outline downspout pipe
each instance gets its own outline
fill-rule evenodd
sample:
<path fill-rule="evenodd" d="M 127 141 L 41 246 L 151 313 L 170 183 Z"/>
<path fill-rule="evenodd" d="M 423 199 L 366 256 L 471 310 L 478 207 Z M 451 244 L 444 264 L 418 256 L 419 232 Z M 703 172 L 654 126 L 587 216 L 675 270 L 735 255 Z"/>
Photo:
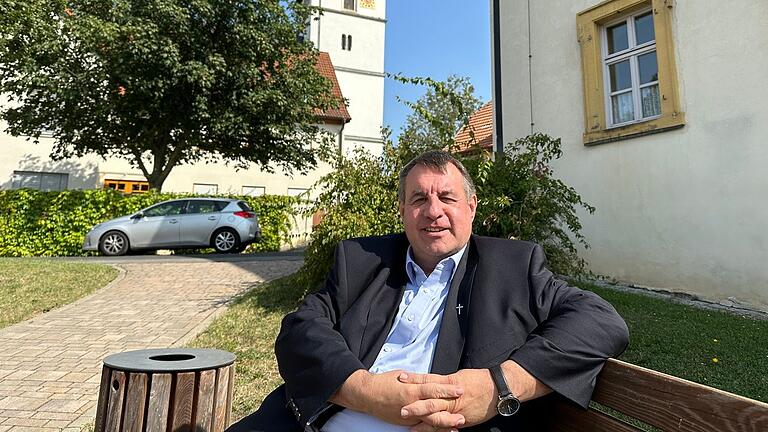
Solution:
<path fill-rule="evenodd" d="M 317 29 L 318 36 L 317 43 L 316 47 L 319 52 L 320 50 L 320 40 L 321 40 L 320 36 L 322 17 L 323 12 L 322 11 L 322 0 L 318 0 L 318 14 Z"/>
<path fill-rule="evenodd" d="M 491 17 L 492 21 L 491 25 L 492 29 L 492 46 L 493 68 L 492 73 L 494 108 L 493 114 L 494 148 L 494 153 L 503 153 L 504 151 L 502 106 L 503 108 L 502 97 L 501 49 L 500 26 L 500 0 L 491 0 L 491 6 L 492 10 Z"/>

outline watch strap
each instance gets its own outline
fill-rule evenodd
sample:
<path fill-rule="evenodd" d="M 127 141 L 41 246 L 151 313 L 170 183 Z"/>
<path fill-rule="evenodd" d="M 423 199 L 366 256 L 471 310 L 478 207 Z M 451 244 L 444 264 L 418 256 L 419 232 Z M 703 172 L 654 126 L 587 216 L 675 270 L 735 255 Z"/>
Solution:
<path fill-rule="evenodd" d="M 500 365 L 496 365 L 489 368 L 491 375 L 493 381 L 497 389 L 498 393 L 500 399 L 504 397 L 508 396 L 512 394 L 508 387 L 502 370 Z"/>

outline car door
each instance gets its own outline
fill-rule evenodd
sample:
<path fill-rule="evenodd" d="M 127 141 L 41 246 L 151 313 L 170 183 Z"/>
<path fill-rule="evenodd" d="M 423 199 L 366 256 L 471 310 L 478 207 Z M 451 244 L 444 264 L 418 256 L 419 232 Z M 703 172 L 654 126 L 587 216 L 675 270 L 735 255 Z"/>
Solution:
<path fill-rule="evenodd" d="M 131 244 L 136 247 L 151 248 L 178 245 L 180 237 L 180 217 L 186 201 L 184 200 L 178 200 L 161 203 L 144 210 L 141 218 L 134 219 L 130 226 L 129 237 Z"/>
<path fill-rule="evenodd" d="M 208 245 L 213 231 L 218 224 L 221 217 L 220 210 L 226 206 L 225 202 L 213 200 L 189 200 L 184 214 L 181 219 L 180 236 L 180 242 L 184 245 Z"/>

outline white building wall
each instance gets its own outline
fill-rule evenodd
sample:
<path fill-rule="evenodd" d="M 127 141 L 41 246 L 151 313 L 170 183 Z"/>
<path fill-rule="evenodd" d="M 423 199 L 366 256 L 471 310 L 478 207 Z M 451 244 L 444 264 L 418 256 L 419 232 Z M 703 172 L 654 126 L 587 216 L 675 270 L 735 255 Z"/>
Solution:
<path fill-rule="evenodd" d="M 328 52 L 333 63 L 342 93 L 348 101 L 348 110 L 352 119 L 345 127 L 343 133 L 344 149 L 348 152 L 357 147 L 362 147 L 378 155 L 381 151 L 381 130 L 383 123 L 384 89 L 384 74 L 385 20 L 386 2 L 382 0 L 357 1 L 357 11 L 350 11 L 343 8 L 343 0 L 312 0 L 311 4 L 321 8 L 323 12 L 319 20 L 311 20 L 310 37 L 320 51 Z M 342 35 L 352 35 L 352 50 L 342 49 Z"/>
<path fill-rule="evenodd" d="M 589 147 L 583 146 L 582 135 L 584 128 L 580 54 L 576 33 L 576 14 L 598 3 L 594 0 L 501 1 L 503 132 L 506 142 L 531 133 L 531 116 L 534 130 L 562 138 L 564 154 L 556 166 L 556 173 L 598 209 L 594 215 L 582 214 L 583 231 L 592 247 L 583 253 L 594 272 L 639 284 L 694 293 L 713 300 L 732 298 L 768 309 L 768 231 L 764 226 L 768 216 L 768 204 L 764 198 L 768 189 L 768 121 L 768 87 L 763 83 L 768 66 L 768 3 L 761 0 L 736 0 L 725 5 L 718 2 L 674 2 L 673 29 L 681 104 L 686 116 L 686 126 L 679 130 Z M 529 86 L 529 41 L 532 78 Z M 527 16 L 530 3 L 530 39 Z"/>

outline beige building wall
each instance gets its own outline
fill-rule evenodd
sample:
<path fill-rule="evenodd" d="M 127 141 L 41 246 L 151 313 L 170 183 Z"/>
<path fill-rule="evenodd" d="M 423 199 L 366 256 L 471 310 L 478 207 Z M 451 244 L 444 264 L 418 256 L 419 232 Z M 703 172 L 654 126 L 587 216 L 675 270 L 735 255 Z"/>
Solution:
<path fill-rule="evenodd" d="M 93 156 L 60 161 L 52 161 L 49 156 L 53 147 L 53 138 L 41 137 L 39 144 L 35 145 L 31 140 L 27 141 L 26 137 L 16 137 L 0 132 L 0 189 L 12 189 L 14 181 L 14 172 L 24 171 L 29 172 L 40 172 L 62 174 L 68 174 L 68 189 L 88 189 L 97 187 L 101 184 L 99 168 L 100 158 Z M 4 131 L 7 127 L 7 123 L 0 121 L 0 131 Z"/>
<path fill-rule="evenodd" d="M 576 14 L 599 3 L 595 0 L 554 0 L 501 2 L 501 76 L 503 111 L 501 122 L 505 142 L 509 142 L 535 131 L 562 138 L 564 155 L 556 165 L 556 174 L 577 190 L 586 201 L 598 208 L 594 215 L 582 214 L 583 231 L 592 248 L 582 253 L 596 273 L 639 284 L 697 294 L 713 300 L 735 300 L 768 309 L 768 229 L 768 202 L 764 199 L 768 190 L 768 85 L 764 85 L 768 62 L 768 2 L 757 0 L 736 0 L 731 2 L 689 1 L 670 2 L 679 88 L 686 124 L 682 129 L 589 147 L 583 146 L 584 119 L 580 52 L 576 30 Z"/>

